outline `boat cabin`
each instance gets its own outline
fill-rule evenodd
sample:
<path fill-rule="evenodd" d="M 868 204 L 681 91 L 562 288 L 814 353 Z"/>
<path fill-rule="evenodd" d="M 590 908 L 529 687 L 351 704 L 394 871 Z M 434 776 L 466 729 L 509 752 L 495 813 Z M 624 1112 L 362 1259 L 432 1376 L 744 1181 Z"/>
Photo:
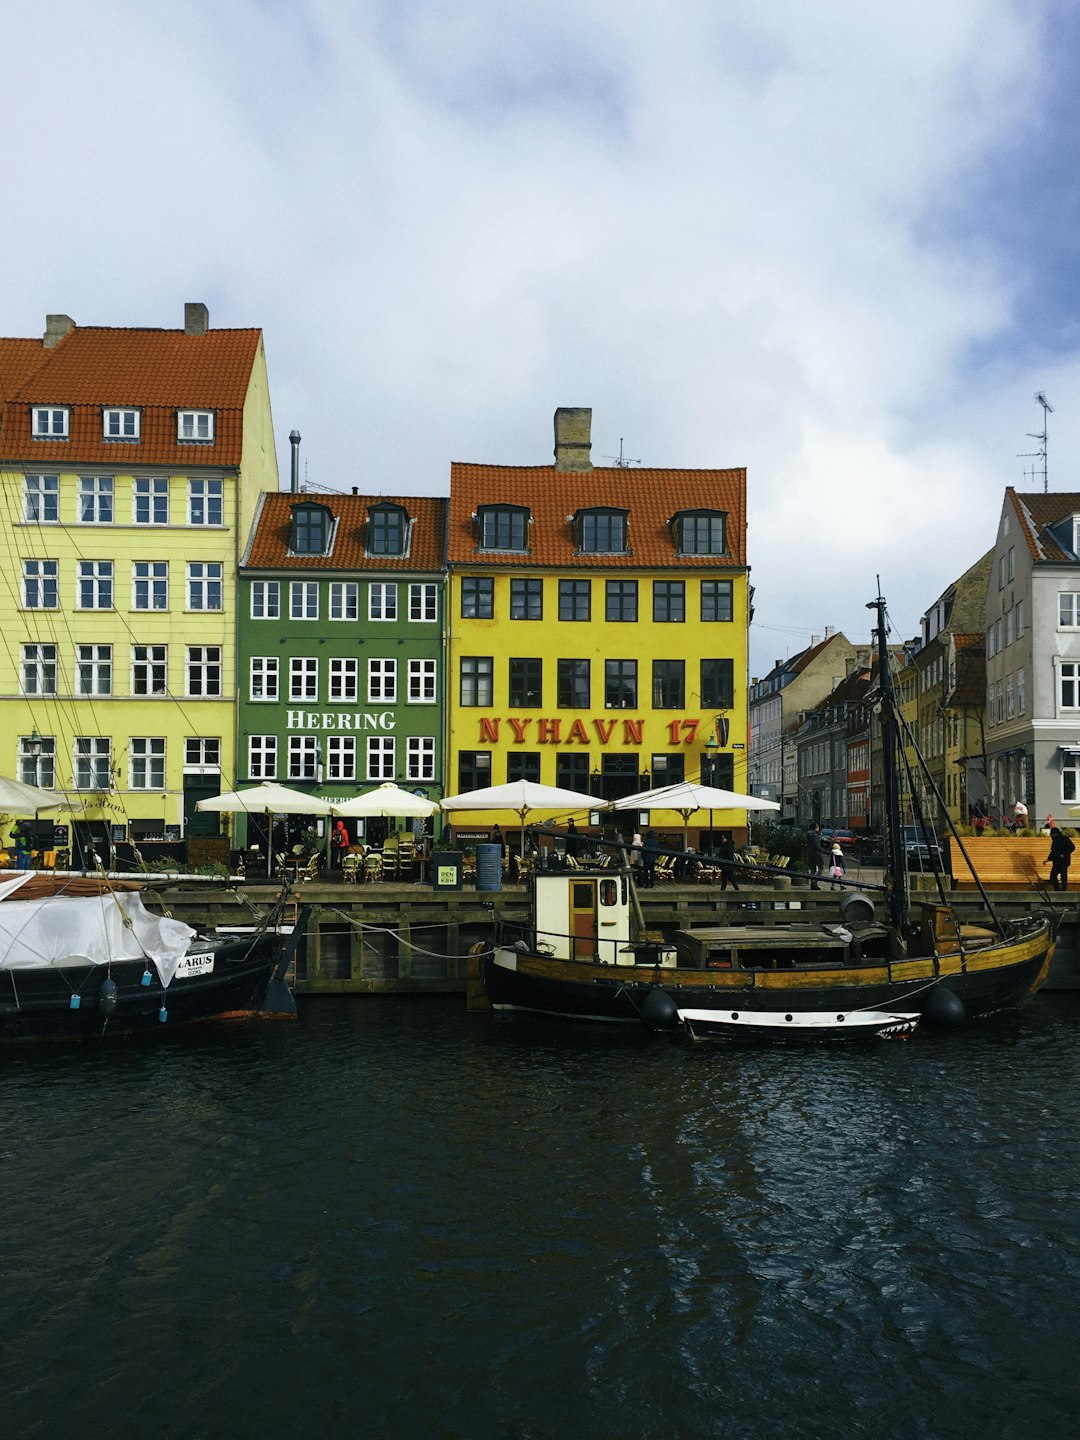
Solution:
<path fill-rule="evenodd" d="M 673 967 L 676 963 L 676 947 L 645 931 L 628 872 L 601 868 L 594 872 L 583 868 L 567 873 L 535 873 L 531 878 L 531 926 L 537 950 L 554 957 L 618 965 L 648 964 Z"/>

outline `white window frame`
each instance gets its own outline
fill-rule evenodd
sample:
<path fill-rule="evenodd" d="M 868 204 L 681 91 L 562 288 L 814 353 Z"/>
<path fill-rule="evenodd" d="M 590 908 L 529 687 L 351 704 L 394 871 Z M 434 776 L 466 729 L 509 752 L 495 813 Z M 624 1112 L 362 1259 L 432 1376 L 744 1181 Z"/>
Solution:
<path fill-rule="evenodd" d="M 223 658 L 221 646 L 187 646 L 185 661 L 185 685 L 187 697 L 195 699 L 220 698 L 223 693 Z"/>
<path fill-rule="evenodd" d="M 222 526 L 224 522 L 224 488 L 223 481 L 219 479 L 200 479 L 188 480 L 188 525 L 204 527 Z"/>
<path fill-rule="evenodd" d="M 252 619 L 280 619 L 280 581 L 274 580 L 265 581 L 252 581 L 250 588 L 250 614 Z"/>
<path fill-rule="evenodd" d="M 113 648 L 111 644 L 78 644 L 75 649 L 75 693 L 79 696 L 103 697 L 113 695 Z"/>
<path fill-rule="evenodd" d="M 134 561 L 132 565 L 132 609 L 139 611 L 153 611 L 161 612 L 169 610 L 169 567 L 167 561 Z"/>
<path fill-rule="evenodd" d="M 1026 714 L 1026 679 L 1024 667 L 1019 667 L 1017 671 L 1017 713 L 1022 716 Z"/>
<path fill-rule="evenodd" d="M 164 737 L 134 737 L 130 738 L 129 755 L 129 788 L 133 791 L 166 790 L 166 741 Z"/>
<path fill-rule="evenodd" d="M 187 610 L 193 612 L 220 612 L 224 607 L 224 566 L 222 562 L 196 561 L 187 563 Z"/>
<path fill-rule="evenodd" d="M 289 619 L 301 621 L 317 621 L 319 617 L 319 583 L 315 581 L 290 581 L 289 586 Z"/>
<path fill-rule="evenodd" d="M 73 739 L 72 760 L 73 788 L 81 792 L 92 791 L 112 791 L 112 741 L 110 737 L 92 736 L 78 736 Z"/>
<path fill-rule="evenodd" d="M 436 754 L 434 737 L 426 736 L 408 736 L 407 741 L 406 768 L 406 779 L 416 782 L 429 783 L 435 781 L 435 770 Z"/>
<path fill-rule="evenodd" d="M 326 781 L 352 782 L 356 780 L 356 762 L 357 750 L 355 737 L 350 735 L 329 735 L 326 741 Z"/>
<path fill-rule="evenodd" d="M 21 645 L 20 666 L 20 693 L 25 696 L 55 696 L 57 692 L 57 645 L 49 643 L 34 642 Z"/>
<path fill-rule="evenodd" d="M 408 587 L 408 618 L 411 623 L 429 623 L 438 621 L 438 584 L 431 582 L 411 582 Z"/>
<path fill-rule="evenodd" d="M 292 656 L 289 661 L 289 683 L 288 698 L 290 702 L 317 702 L 319 697 L 319 659 L 314 657 Z"/>
<path fill-rule="evenodd" d="M 58 608 L 58 560 L 28 558 L 23 560 L 23 608 L 29 610 L 54 610 Z"/>
<path fill-rule="evenodd" d="M 55 786 L 56 741 L 54 736 L 27 736 L 19 736 L 19 778 L 23 783 L 51 789 Z"/>
<path fill-rule="evenodd" d="M 79 560 L 77 565 L 76 610 L 112 610 L 114 606 L 114 567 L 112 561 Z"/>
<path fill-rule="evenodd" d="M 1069 629 L 1080 628 L 1080 592 L 1070 591 L 1058 592 L 1058 620 L 1057 629 Z"/>
<path fill-rule="evenodd" d="M 105 525 L 113 523 L 115 512 L 114 504 L 115 496 L 114 476 L 110 475 L 80 475 L 78 495 L 78 520 L 80 524 L 95 525 Z"/>
<path fill-rule="evenodd" d="M 356 622 L 359 618 L 359 582 L 332 581 L 329 587 L 329 619 L 333 621 Z"/>
<path fill-rule="evenodd" d="M 428 705 L 437 703 L 437 676 L 438 670 L 437 661 L 433 659 L 408 659 L 407 703 Z"/>
<path fill-rule="evenodd" d="M 196 444 L 211 445 L 215 443 L 216 413 L 211 410 L 177 410 L 177 442 L 181 444 Z"/>
<path fill-rule="evenodd" d="M 168 646 L 163 644 L 133 645 L 131 651 L 131 665 L 130 694 L 142 698 L 163 697 L 168 695 Z"/>
<path fill-rule="evenodd" d="M 168 477 L 134 477 L 132 489 L 132 523 L 136 525 L 168 525 L 170 512 L 170 490 Z"/>
<path fill-rule="evenodd" d="M 319 754 L 318 735 L 293 735 L 288 736 L 288 769 L 287 778 L 291 781 L 319 783 Z"/>
<path fill-rule="evenodd" d="M 274 733 L 265 735 L 249 735 L 248 740 L 247 773 L 250 780 L 276 780 L 278 772 L 278 737 Z"/>
<path fill-rule="evenodd" d="M 102 441 L 113 443 L 135 443 L 141 439 L 141 412 L 137 409 L 122 407 L 107 407 L 103 409 L 102 426 Z"/>
<path fill-rule="evenodd" d="M 388 623 L 396 621 L 398 612 L 398 584 L 391 582 L 370 582 L 369 586 L 368 599 L 368 619 L 373 622 Z"/>
<path fill-rule="evenodd" d="M 24 512 L 23 517 L 25 521 L 42 524 L 59 523 L 59 474 L 29 473 L 24 476 Z"/>
<path fill-rule="evenodd" d="M 394 779 L 396 746 L 394 736 L 367 736 L 366 779 L 380 781 Z"/>
<path fill-rule="evenodd" d="M 328 689 L 328 703 L 346 703 L 357 704 L 359 697 L 359 662 L 356 658 L 339 657 L 329 660 Z"/>
<path fill-rule="evenodd" d="M 372 658 L 368 660 L 367 689 L 369 704 L 395 704 L 397 697 L 397 660 L 392 658 Z"/>
<path fill-rule="evenodd" d="M 278 656 L 251 656 L 249 664 L 249 698 L 252 703 L 273 703 L 279 700 L 280 692 L 280 661 Z"/>
<path fill-rule="evenodd" d="M 54 406 L 31 406 L 32 439 L 38 441 L 65 441 L 69 439 L 70 425 L 70 407 Z"/>
<path fill-rule="evenodd" d="M 1080 754 L 1073 752 L 1063 752 L 1061 763 L 1061 799 L 1063 803 L 1076 804 L 1080 799 Z"/>
<path fill-rule="evenodd" d="M 1059 710 L 1071 710 L 1080 709 L 1080 662 L 1060 660 L 1058 664 L 1057 687 Z"/>

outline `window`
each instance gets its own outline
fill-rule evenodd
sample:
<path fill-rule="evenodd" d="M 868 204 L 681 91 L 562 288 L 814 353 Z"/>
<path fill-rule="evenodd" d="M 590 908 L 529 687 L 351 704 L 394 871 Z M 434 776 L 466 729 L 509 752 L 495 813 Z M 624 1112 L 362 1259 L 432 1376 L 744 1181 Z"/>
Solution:
<path fill-rule="evenodd" d="M 557 663 L 557 708 L 589 708 L 591 702 L 590 661 L 586 659 L 560 659 Z"/>
<path fill-rule="evenodd" d="M 334 658 L 329 661 L 328 700 L 333 703 L 356 703 L 359 695 L 359 660 L 350 658 Z"/>
<path fill-rule="evenodd" d="M 192 646 L 187 648 L 187 694 L 194 698 L 216 697 L 222 695 L 222 669 L 221 646 Z"/>
<path fill-rule="evenodd" d="M 277 701 L 279 697 L 279 683 L 280 663 L 278 657 L 263 657 L 255 656 L 250 658 L 249 679 L 249 693 L 251 702 L 264 702 Z"/>
<path fill-rule="evenodd" d="M 702 707 L 718 709 L 731 708 L 734 702 L 734 668 L 732 659 L 701 659 L 700 664 L 700 702 Z"/>
<path fill-rule="evenodd" d="M 479 543 L 480 549 L 520 551 L 526 550 L 529 518 L 528 510 L 520 507 L 484 506 L 478 510 Z"/>
<path fill-rule="evenodd" d="M 331 735 L 326 740 L 326 779 L 332 781 L 354 781 L 356 777 L 356 739 L 352 736 Z"/>
<path fill-rule="evenodd" d="M 253 735 L 248 737 L 248 778 L 254 780 L 273 780 L 277 778 L 278 737 L 274 735 Z"/>
<path fill-rule="evenodd" d="M 408 664 L 408 702 L 429 704 L 437 702 L 437 674 L 436 661 L 432 659 L 409 659 Z"/>
<path fill-rule="evenodd" d="M 606 660 L 605 665 L 605 707 L 610 708 L 637 708 L 637 660 Z"/>
<path fill-rule="evenodd" d="M 132 562 L 132 609 L 146 611 L 150 610 L 163 611 L 168 610 L 168 563 L 164 561 L 156 562 Z"/>
<path fill-rule="evenodd" d="M 289 585 L 289 619 L 302 621 L 319 620 L 319 586 L 317 582 L 291 581 Z"/>
<path fill-rule="evenodd" d="M 572 754 L 558 753 L 556 757 L 555 783 L 557 787 L 574 790 L 583 794 L 591 793 L 589 781 L 589 756 L 582 754 Z"/>
<path fill-rule="evenodd" d="M 23 599 L 24 609 L 56 609 L 58 605 L 58 562 L 54 560 L 23 560 Z"/>
<path fill-rule="evenodd" d="M 74 787 L 79 790 L 92 790 L 107 791 L 111 789 L 111 740 L 106 737 L 76 737 L 74 743 Z"/>
<path fill-rule="evenodd" d="M 355 582 L 344 582 L 336 581 L 329 584 L 329 617 L 331 621 L 356 622 L 359 618 L 359 584 Z"/>
<path fill-rule="evenodd" d="M 723 512 L 700 511 L 696 512 L 682 512 L 676 519 L 677 550 L 684 555 L 723 555 L 726 551 L 726 516 Z"/>
<path fill-rule="evenodd" d="M 65 407 L 36 407 L 31 407 L 32 439 L 37 440 L 67 440 L 69 436 L 69 409 Z"/>
<path fill-rule="evenodd" d="M 79 480 L 79 495 L 78 518 L 81 523 L 96 524 L 111 524 L 113 520 L 114 482 L 112 476 L 81 476 Z"/>
<path fill-rule="evenodd" d="M 288 548 L 292 555 L 326 555 L 329 549 L 332 527 L 332 514 L 324 505 L 302 503 L 294 506 L 291 511 L 291 524 Z"/>
<path fill-rule="evenodd" d="M 730 622 L 732 618 L 732 581 L 702 581 L 701 586 L 701 622 Z"/>
<path fill-rule="evenodd" d="M 1014 675 L 1010 673 L 1006 678 L 1006 719 L 1011 719 L 1015 717 L 1015 696 Z"/>
<path fill-rule="evenodd" d="M 542 661 L 538 658 L 512 658 L 509 662 L 509 704 L 514 707 L 536 707 L 542 704 Z"/>
<path fill-rule="evenodd" d="M 653 674 L 653 704 L 655 708 L 665 709 L 674 709 L 683 708 L 685 704 L 685 684 L 684 680 L 685 664 L 684 660 L 654 660 L 652 664 Z"/>
<path fill-rule="evenodd" d="M 314 783 L 318 781 L 319 762 L 318 737 L 313 735 L 291 735 L 288 740 L 288 779 Z"/>
<path fill-rule="evenodd" d="M 1062 758 L 1061 799 L 1066 802 L 1076 803 L 1080 797 L 1080 754 L 1064 752 Z"/>
<path fill-rule="evenodd" d="M 1059 680 L 1059 706 L 1063 709 L 1069 709 L 1080 708 L 1080 689 L 1077 684 L 1080 679 L 1080 663 L 1063 661 L 1060 663 Z"/>
<path fill-rule="evenodd" d="M 652 786 L 656 788 L 668 785 L 681 784 L 685 778 L 685 756 L 681 753 L 673 753 L 664 752 L 651 754 Z"/>
<path fill-rule="evenodd" d="M 1005 645 L 1007 647 L 1013 643 L 1014 635 L 1014 614 L 1015 606 L 1006 613 L 1005 619 L 1006 623 L 1005 630 Z"/>
<path fill-rule="evenodd" d="M 625 553 L 627 548 L 627 512 L 622 510 L 597 510 L 585 510 L 579 514 L 579 548 L 582 553 Z"/>
<path fill-rule="evenodd" d="M 179 410 L 177 414 L 177 439 L 179 443 L 202 444 L 213 444 L 215 436 L 215 415 L 214 411 L 198 410 Z"/>
<path fill-rule="evenodd" d="M 367 779 L 376 781 L 393 780 L 395 772 L 395 741 L 393 737 L 381 737 L 369 736 L 367 743 Z"/>
<path fill-rule="evenodd" d="M 510 620 L 541 620 L 543 611 L 543 582 L 539 579 L 510 579 Z"/>
<path fill-rule="evenodd" d="M 491 783 L 491 751 L 464 750 L 459 752 L 458 771 L 458 791 L 462 792 L 489 787 Z"/>
<path fill-rule="evenodd" d="M 1007 553 L 1007 572 L 1008 580 L 1011 581 L 1015 578 L 1015 547 L 1010 547 Z"/>
<path fill-rule="evenodd" d="M 200 526 L 219 526 L 223 524 L 223 482 L 219 480 L 190 479 L 188 483 L 188 524 Z"/>
<path fill-rule="evenodd" d="M 165 784 L 166 740 L 162 737 L 132 737 L 130 742 L 129 765 L 129 785 L 132 790 L 164 790 Z"/>
<path fill-rule="evenodd" d="M 19 778 L 23 783 L 51 789 L 55 784 L 55 766 L 56 746 L 55 737 L 19 736 Z"/>
<path fill-rule="evenodd" d="M 137 442 L 140 438 L 140 411 L 136 409 L 118 408 L 106 408 L 103 412 L 103 440 L 114 442 Z"/>
<path fill-rule="evenodd" d="M 133 483 L 133 523 L 141 525 L 167 525 L 169 521 L 169 480 L 165 477 L 153 477 L 151 478 L 136 478 Z"/>
<path fill-rule="evenodd" d="M 289 701 L 317 701 L 319 693 L 319 661 L 314 657 L 290 657 L 289 668 Z"/>
<path fill-rule="evenodd" d="M 1017 640 L 1021 639 L 1025 633 L 1024 602 L 1022 599 L 1017 601 L 1015 608 L 1016 612 L 1015 631 Z"/>
<path fill-rule="evenodd" d="M 1024 715 L 1026 711 L 1025 669 L 1021 666 L 1017 672 L 1017 714 Z"/>
<path fill-rule="evenodd" d="M 589 621 L 591 617 L 591 582 L 587 580 L 572 580 L 560 579 L 559 584 L 559 621 Z"/>
<path fill-rule="evenodd" d="M 1080 593 L 1074 592 L 1061 592 L 1058 596 L 1058 605 L 1059 615 L 1058 622 L 1059 628 L 1077 628 L 1080 624 Z"/>
<path fill-rule="evenodd" d="M 1006 582 L 1006 557 L 1003 553 L 999 558 L 998 569 L 998 582 L 999 590 L 1004 589 Z"/>
<path fill-rule="evenodd" d="M 407 738 L 406 755 L 406 779 L 415 782 L 432 782 L 435 778 L 435 741 L 433 737 L 419 736 L 411 736 Z"/>
<path fill-rule="evenodd" d="M 131 694 L 140 696 L 163 695 L 167 694 L 167 645 L 136 645 L 132 647 L 132 665 Z"/>
<path fill-rule="evenodd" d="M 393 659 L 369 659 L 368 664 L 368 703 L 395 703 L 397 694 L 397 661 Z"/>
<path fill-rule="evenodd" d="M 659 623 L 680 623 L 685 621 L 685 581 L 655 581 L 653 585 L 653 621 Z"/>
<path fill-rule="evenodd" d="M 508 784 L 518 781 L 540 782 L 540 756 L 538 752 L 527 752 L 515 750 L 508 752 L 506 778 Z"/>
<path fill-rule="evenodd" d="M 492 577 L 466 577 L 462 579 L 461 598 L 461 618 L 492 619 L 494 612 L 494 582 Z"/>
<path fill-rule="evenodd" d="M 21 651 L 21 682 L 22 694 L 28 696 L 56 695 L 57 691 L 57 650 L 55 644 L 23 644 Z"/>
<path fill-rule="evenodd" d="M 187 587 L 188 609 L 192 611 L 221 611 L 223 607 L 223 564 L 219 562 L 189 562 L 187 572 Z"/>
<path fill-rule="evenodd" d="M 77 608 L 85 610 L 94 609 L 111 609 L 113 605 L 113 563 L 109 561 L 79 561 L 78 568 Z"/>
<path fill-rule="evenodd" d="M 606 620 L 613 622 L 636 622 L 638 617 L 638 581 L 608 580 L 606 584 Z"/>
<path fill-rule="evenodd" d="M 252 619 L 277 619 L 280 615 L 280 582 L 275 581 L 252 581 L 250 588 L 250 611 Z"/>
<path fill-rule="evenodd" d="M 106 696 L 112 694 L 112 645 L 88 645 L 76 646 L 76 694 L 86 696 Z"/>
<path fill-rule="evenodd" d="M 397 620 L 398 585 L 390 583 L 373 583 L 369 585 L 368 602 L 368 618 L 372 621 L 392 622 Z"/>
<path fill-rule="evenodd" d="M 27 474 L 24 481 L 24 520 L 45 523 L 59 522 L 59 475 Z"/>
<path fill-rule="evenodd" d="M 184 765 L 185 771 L 207 772 L 220 769 L 221 759 L 221 737 L 185 737 Z"/>
<path fill-rule="evenodd" d="M 370 508 L 368 512 L 366 543 L 367 554 L 401 556 L 405 554 L 408 528 L 408 516 L 401 507 L 386 505 Z"/>
<path fill-rule="evenodd" d="M 462 657 L 460 663 L 460 702 L 462 706 L 490 706 L 493 702 L 493 659 L 489 657 Z"/>
<path fill-rule="evenodd" d="M 409 622 L 435 622 L 438 618 L 438 586 L 434 583 L 413 583 L 408 586 L 409 609 Z"/>

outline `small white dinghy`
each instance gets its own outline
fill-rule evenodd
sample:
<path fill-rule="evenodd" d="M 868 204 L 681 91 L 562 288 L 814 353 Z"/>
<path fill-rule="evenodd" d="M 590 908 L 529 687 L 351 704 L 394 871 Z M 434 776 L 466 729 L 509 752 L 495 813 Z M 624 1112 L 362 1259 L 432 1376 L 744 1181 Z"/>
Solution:
<path fill-rule="evenodd" d="M 906 1038 L 915 1032 L 921 1018 L 920 1013 L 856 1010 L 843 1012 L 823 1011 L 783 1011 L 700 1009 L 678 1010 L 679 1021 L 691 1038 L 779 1041 L 792 1040 L 870 1040 Z"/>

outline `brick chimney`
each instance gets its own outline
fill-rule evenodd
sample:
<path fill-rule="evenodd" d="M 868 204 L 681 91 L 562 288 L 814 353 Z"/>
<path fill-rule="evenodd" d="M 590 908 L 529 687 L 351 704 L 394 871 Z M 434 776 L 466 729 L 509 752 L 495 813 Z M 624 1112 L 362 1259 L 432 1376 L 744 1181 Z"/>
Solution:
<path fill-rule="evenodd" d="M 555 449 L 555 469 L 559 471 L 588 471 L 592 469 L 590 456 L 591 446 L 591 408 L 560 407 L 554 414 Z"/>
<path fill-rule="evenodd" d="M 43 339 L 44 348 L 51 348 L 58 344 L 75 326 L 74 320 L 66 314 L 46 314 L 46 327 Z"/>
<path fill-rule="evenodd" d="M 186 335 L 201 335 L 206 334 L 209 327 L 209 315 L 208 308 L 203 302 L 186 302 L 184 309 L 184 331 Z"/>

